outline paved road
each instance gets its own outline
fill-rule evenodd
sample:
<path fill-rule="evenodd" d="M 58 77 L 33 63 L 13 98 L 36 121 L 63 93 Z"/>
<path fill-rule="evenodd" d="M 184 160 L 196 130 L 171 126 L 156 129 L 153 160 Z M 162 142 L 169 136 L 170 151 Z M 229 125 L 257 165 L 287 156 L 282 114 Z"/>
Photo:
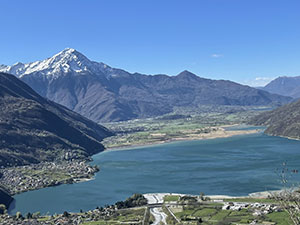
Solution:
<path fill-rule="evenodd" d="M 153 216 L 154 216 L 155 220 L 153 224 L 154 225 L 158 225 L 163 224 L 167 225 L 166 221 L 167 215 L 163 212 L 162 207 L 158 207 L 156 208 L 151 208 L 150 211 Z"/>
<path fill-rule="evenodd" d="M 167 216 L 163 211 L 162 207 L 158 206 L 159 207 L 154 207 L 150 209 L 151 214 L 154 216 L 155 220 L 153 224 L 154 225 L 164 224 L 167 225 L 166 220 Z M 160 193 L 154 193 L 152 194 L 145 194 L 144 197 L 148 200 L 148 204 L 162 204 L 163 202 L 164 196 L 168 194 Z"/>
<path fill-rule="evenodd" d="M 150 193 L 148 194 L 144 194 L 144 197 L 148 200 L 148 204 L 161 204 L 163 203 L 164 197 L 165 195 L 169 195 L 169 193 Z"/>

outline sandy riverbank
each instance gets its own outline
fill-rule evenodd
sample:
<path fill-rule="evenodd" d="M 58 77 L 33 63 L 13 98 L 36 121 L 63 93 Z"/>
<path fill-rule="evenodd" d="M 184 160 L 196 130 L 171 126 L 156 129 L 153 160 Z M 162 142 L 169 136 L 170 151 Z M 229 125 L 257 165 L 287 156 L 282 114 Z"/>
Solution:
<path fill-rule="evenodd" d="M 261 129 L 245 130 L 226 130 L 222 127 L 212 127 L 218 129 L 215 131 L 213 131 L 209 133 L 191 134 L 188 135 L 188 137 L 176 138 L 172 139 L 173 141 L 190 140 L 199 140 L 206 139 L 225 138 L 230 137 L 238 135 L 244 135 L 257 133 L 261 131 Z"/>
<path fill-rule="evenodd" d="M 279 190 L 275 191 L 267 191 L 250 193 L 250 194 L 244 196 L 240 196 L 220 195 L 205 195 L 205 197 L 208 197 L 213 200 L 233 199 L 242 198 L 259 198 L 263 199 L 268 198 L 274 194 L 275 194 L 280 192 L 284 190 Z M 186 194 L 176 193 L 148 193 L 143 196 L 148 200 L 148 204 L 152 204 L 163 203 L 164 197 L 168 195 L 183 196 L 192 196 L 197 197 L 197 195 Z"/>
<path fill-rule="evenodd" d="M 232 125 L 228 125 L 216 127 L 209 127 L 216 130 L 206 133 L 187 133 L 182 137 L 177 137 L 165 140 L 159 141 L 153 141 L 148 143 L 132 144 L 116 146 L 109 148 L 108 148 L 104 151 L 117 150 L 123 150 L 135 148 L 144 147 L 163 144 L 168 143 L 180 141 L 201 140 L 213 139 L 220 138 L 226 138 L 235 136 L 240 135 L 245 135 L 258 133 L 262 131 L 262 129 L 239 130 L 226 130 L 225 128 L 231 127 L 239 125 L 240 124 L 236 124 Z"/>
<path fill-rule="evenodd" d="M 249 194 L 245 196 L 238 196 L 220 195 L 211 195 L 206 197 L 210 197 L 212 199 L 226 199 L 243 198 L 253 198 L 260 199 L 258 198 L 265 199 L 271 197 L 279 193 L 285 191 L 283 190 L 272 190 L 274 191 L 270 191 L 254 192 Z"/>
<path fill-rule="evenodd" d="M 74 179 L 74 183 L 76 183 L 87 182 L 95 179 L 94 175 L 95 176 L 94 174 L 91 178 L 82 178 Z"/>

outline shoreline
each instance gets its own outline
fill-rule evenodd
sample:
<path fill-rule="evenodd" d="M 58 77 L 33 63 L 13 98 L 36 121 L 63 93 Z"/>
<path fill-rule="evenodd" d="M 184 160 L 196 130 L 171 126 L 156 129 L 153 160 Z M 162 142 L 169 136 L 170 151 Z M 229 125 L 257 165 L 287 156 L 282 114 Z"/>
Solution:
<path fill-rule="evenodd" d="M 49 185 L 42 187 L 34 189 L 25 190 L 20 192 L 15 193 L 9 196 L 13 197 L 15 196 L 26 192 L 39 190 L 47 188 L 56 187 L 62 185 L 69 185 L 78 183 L 87 182 L 95 179 L 95 177 L 96 173 L 92 175 L 90 176 L 92 177 L 86 178 L 73 178 L 73 180 L 69 182 L 67 182 L 67 180 L 62 181 L 56 184 Z"/>
<path fill-rule="evenodd" d="M 53 187 L 65 184 L 72 184 L 76 183 L 85 182 L 95 179 L 96 173 L 100 170 L 97 166 L 93 166 L 88 163 L 88 161 L 67 161 L 63 162 L 59 161 L 60 162 L 43 162 L 36 164 L 32 164 L 23 166 L 19 166 L 1 169 L 2 176 L 0 182 L 2 189 L 6 190 L 9 195 L 13 197 L 17 195 L 25 192 L 37 190 L 46 188 Z M 48 174 L 50 170 L 52 173 Z"/>
<path fill-rule="evenodd" d="M 188 137 L 177 137 L 172 139 L 156 142 L 146 143 L 134 145 L 129 145 L 110 148 L 105 149 L 103 152 L 117 151 L 122 150 L 130 150 L 136 148 L 140 148 L 171 143 L 181 142 L 185 141 L 202 140 L 207 140 L 219 138 L 226 138 L 234 136 L 252 134 L 258 133 L 262 131 L 262 129 L 242 130 L 227 130 L 224 128 L 240 126 L 244 124 L 233 124 L 231 125 L 225 125 L 214 127 L 210 127 L 218 130 L 207 133 L 203 133 L 194 135 L 193 134 Z M 16 195 L 26 192 L 52 187 L 59 186 L 65 184 L 72 184 L 91 181 L 95 179 L 95 176 L 98 171 L 95 171 L 90 177 L 78 178 L 74 178 L 71 180 L 64 180 L 54 184 L 49 184 L 42 187 L 32 188 L 34 189 L 28 189 L 16 192 L 11 195 L 13 197 Z"/>
<path fill-rule="evenodd" d="M 125 150 L 133 149 L 143 147 L 150 147 L 158 145 L 173 143 L 185 141 L 206 140 L 216 139 L 221 138 L 227 138 L 235 136 L 244 135 L 255 134 L 263 131 L 263 129 L 239 130 L 227 130 L 224 128 L 239 126 L 244 124 L 233 124 L 231 125 L 224 125 L 215 127 L 211 127 L 211 128 L 215 128 L 220 129 L 214 132 L 198 134 L 196 135 L 191 135 L 187 137 L 178 137 L 166 140 L 150 142 L 146 143 L 136 144 L 122 145 L 114 147 L 111 147 L 105 148 L 104 152 L 114 151 Z M 246 126 L 251 127 L 251 126 L 246 125 Z"/>
<path fill-rule="evenodd" d="M 78 183 L 92 181 L 90 180 L 95 180 L 95 175 L 97 174 L 95 174 L 89 178 L 84 178 L 74 179 L 74 183 L 70 183 L 73 184 Z"/>
<path fill-rule="evenodd" d="M 211 127 L 213 128 L 217 128 L 218 130 L 206 134 L 201 133 L 200 135 L 196 136 L 194 136 L 170 139 L 171 140 L 166 140 L 158 142 L 147 143 L 138 145 L 135 145 L 123 146 L 105 149 L 103 152 L 115 151 L 122 150 L 129 150 L 135 148 L 147 147 L 152 146 L 178 142 L 198 140 L 207 140 L 221 138 L 225 138 L 242 135 L 246 135 L 255 134 L 263 131 L 263 129 L 253 128 L 255 129 L 245 130 L 226 130 L 225 128 L 231 127 L 242 126 L 253 127 L 242 124 L 233 124 L 231 125 L 224 125 L 216 127 Z M 224 198 L 238 198 L 242 197 L 249 198 L 255 198 L 250 194 L 254 194 L 256 193 L 251 193 L 247 196 L 240 196 L 214 195 L 207 195 L 208 197 L 217 198 L 223 197 Z M 96 172 L 91 177 L 87 178 L 84 178 L 74 179 L 72 183 L 68 183 L 71 184 L 85 182 L 87 182 L 95 179 Z M 43 187 L 41 188 L 37 188 L 39 189 L 43 189 L 49 187 L 58 186 L 56 185 L 52 185 L 50 186 Z M 38 189 L 32 189 L 34 190 L 26 190 L 28 191 L 32 191 L 36 190 Z M 269 196 L 270 192 L 267 191 L 266 192 Z M 57 185 L 61 185 L 66 183 L 61 183 Z M 16 194 L 21 194 L 22 192 L 18 193 Z M 263 192 L 258 192 L 261 193 Z M 190 194 L 185 194 L 188 195 Z"/>
<path fill-rule="evenodd" d="M 248 194 L 249 195 L 235 196 L 218 194 L 214 195 L 205 195 L 205 197 L 209 197 L 212 200 L 235 199 L 244 198 L 248 199 L 246 198 L 253 199 L 251 198 L 260 199 L 266 199 L 268 198 L 273 194 L 279 193 L 285 190 L 283 189 L 280 190 L 274 190 L 257 192 L 253 192 Z M 182 196 L 192 196 L 196 197 L 200 195 L 189 194 L 177 193 L 145 193 L 142 195 L 147 196 L 151 196 L 149 195 L 156 196 L 155 200 L 156 199 L 160 199 L 161 201 L 164 197 L 165 196 L 169 195 Z"/>
<path fill-rule="evenodd" d="M 14 196 L 25 193 L 31 191 L 35 191 L 47 188 L 56 187 L 62 185 L 70 184 L 74 184 L 78 183 L 87 182 L 95 179 L 95 177 L 96 173 L 91 176 L 92 177 L 86 178 L 82 178 L 72 179 L 74 180 L 70 183 L 64 182 L 57 183 L 59 184 L 45 186 L 40 188 L 27 190 L 13 194 L 14 195 L 8 195 L 10 196 L 14 199 L 13 200 L 9 205 L 7 209 L 9 213 L 11 211 L 15 208 L 15 201 Z"/>

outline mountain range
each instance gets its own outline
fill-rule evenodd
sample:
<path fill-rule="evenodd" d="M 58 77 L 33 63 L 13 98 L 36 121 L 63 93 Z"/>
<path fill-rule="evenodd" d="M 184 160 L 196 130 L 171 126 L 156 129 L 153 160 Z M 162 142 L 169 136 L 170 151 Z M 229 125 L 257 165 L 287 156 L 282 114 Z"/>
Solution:
<path fill-rule="evenodd" d="M 260 88 L 262 90 L 268 91 L 268 92 L 285 96 L 289 96 L 295 98 L 300 98 L 300 76 L 291 77 L 283 76 L 284 77 L 279 77 L 275 79 L 269 83 L 264 87 Z"/>
<path fill-rule="evenodd" d="M 100 141 L 104 138 L 113 134 L 105 128 L 60 105 L 42 97 L 39 95 L 21 80 L 10 74 L 0 73 L 0 166 L 3 167 L 29 164 L 30 163 L 37 163 L 41 161 L 49 161 L 63 156 L 68 153 L 74 158 L 85 158 L 91 155 L 102 151 L 104 148 Z"/>
<path fill-rule="evenodd" d="M 49 58 L 44 60 L 26 64 L 22 63 L 17 63 L 11 66 L 0 65 L 0 71 L 12 74 L 16 76 L 33 88 L 37 93 L 46 98 L 63 105 L 72 110 L 96 122 L 118 121 L 139 118 L 152 117 L 173 112 L 176 107 L 182 108 L 189 107 L 199 107 L 205 105 L 222 105 L 259 106 L 266 105 L 277 106 L 290 102 L 292 98 L 269 93 L 265 91 L 242 85 L 234 82 L 223 80 L 214 80 L 202 78 L 188 71 L 184 71 L 175 76 L 170 76 L 161 74 L 157 75 L 146 75 L 138 73 L 130 73 L 124 70 L 113 68 L 105 64 L 92 61 L 79 52 L 74 49 L 68 48 Z"/>
<path fill-rule="evenodd" d="M 250 124 L 263 126 L 267 126 L 265 133 L 270 135 L 277 136 L 281 136 L 291 138 L 300 139 L 300 100 L 297 101 L 283 106 L 282 106 L 272 111 L 265 112 L 253 118 L 250 122 Z"/>

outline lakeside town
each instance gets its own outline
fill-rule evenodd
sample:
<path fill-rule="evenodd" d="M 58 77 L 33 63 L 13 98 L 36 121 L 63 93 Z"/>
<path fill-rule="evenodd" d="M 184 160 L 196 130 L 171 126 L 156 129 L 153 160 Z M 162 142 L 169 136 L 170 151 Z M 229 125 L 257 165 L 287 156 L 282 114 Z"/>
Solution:
<path fill-rule="evenodd" d="M 46 162 L 42 162 L 37 164 L 33 164 L 22 166 L 11 167 L 2 169 L 0 171 L 1 176 L 0 181 L 0 186 L 5 190 L 11 195 L 13 195 L 27 191 L 39 189 L 51 186 L 55 186 L 68 183 L 70 184 L 92 178 L 95 173 L 99 171 L 99 167 L 90 165 L 86 161 L 70 160 L 71 161 L 63 160 L 65 161 Z"/>

